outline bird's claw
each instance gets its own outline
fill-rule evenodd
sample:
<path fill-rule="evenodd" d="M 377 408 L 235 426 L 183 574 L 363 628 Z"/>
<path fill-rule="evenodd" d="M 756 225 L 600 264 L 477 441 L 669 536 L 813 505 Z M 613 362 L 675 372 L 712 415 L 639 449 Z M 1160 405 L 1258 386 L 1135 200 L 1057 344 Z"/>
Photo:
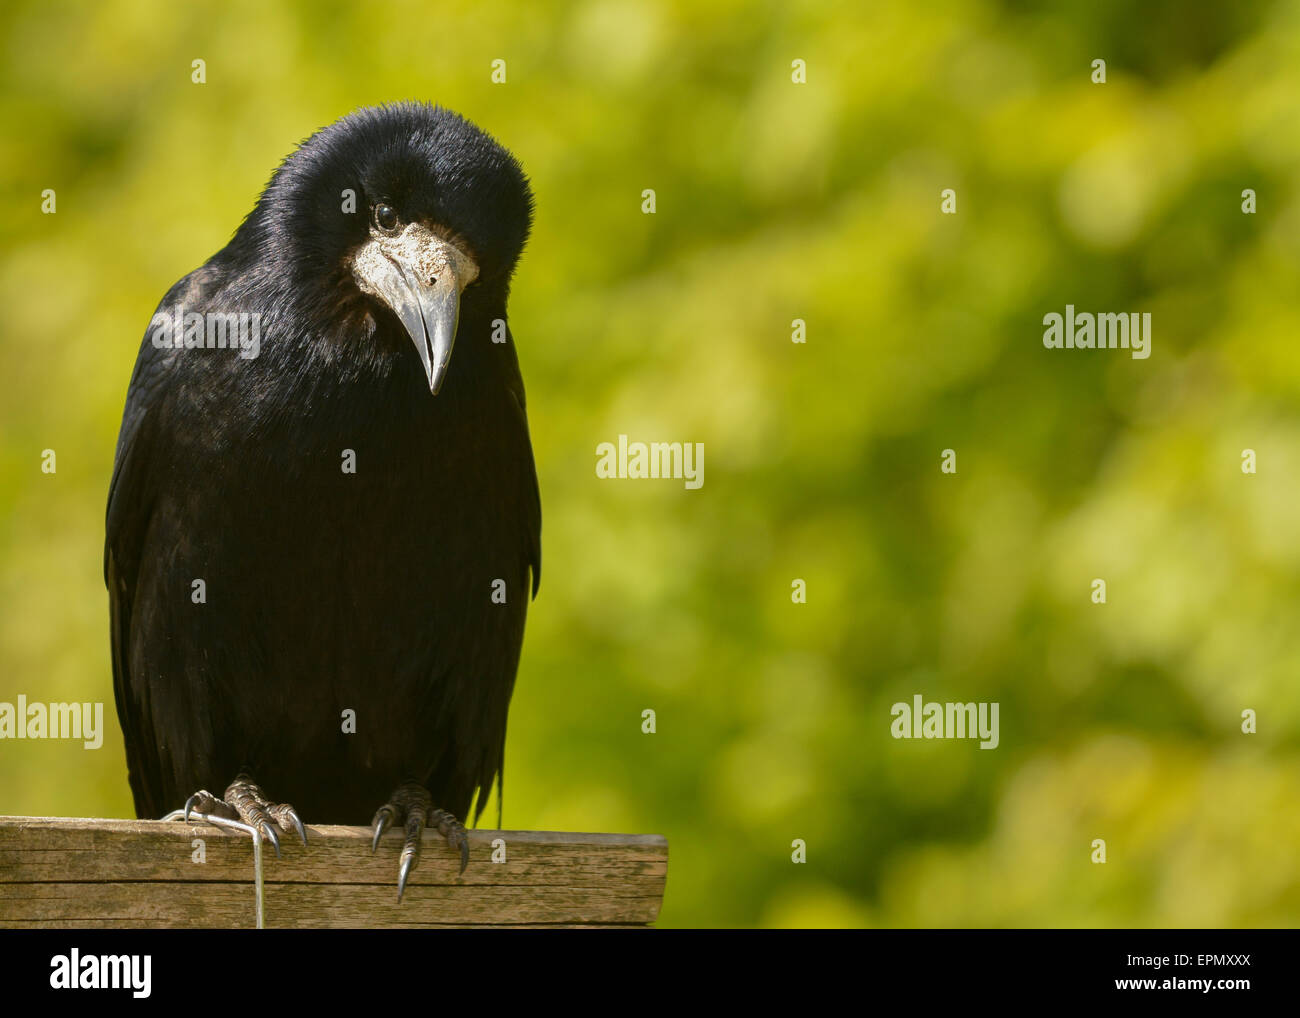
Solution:
<path fill-rule="evenodd" d="M 268 821 L 263 821 L 258 826 L 264 839 L 270 843 L 274 850 L 277 858 L 281 858 L 281 851 L 278 837 Z"/>
<path fill-rule="evenodd" d="M 377 850 L 381 837 L 391 824 L 395 815 L 394 808 L 386 804 L 377 811 L 372 821 L 373 834 L 372 841 L 372 855 Z"/>
<path fill-rule="evenodd" d="M 269 816 L 273 818 L 280 827 L 287 832 L 296 832 L 305 847 L 307 843 L 305 828 L 302 821 L 292 806 L 287 804 L 270 805 L 266 811 Z"/>
<path fill-rule="evenodd" d="M 469 858 L 469 850 L 467 832 L 461 823 L 451 814 L 442 810 L 436 810 L 430 822 L 430 826 L 435 826 L 445 837 L 450 847 L 459 850 L 460 860 L 459 874 L 463 874 L 468 866 Z"/>
<path fill-rule="evenodd" d="M 292 821 L 296 831 L 304 847 L 307 845 L 307 838 L 304 824 L 301 819 L 296 813 L 296 811 L 292 811 Z"/>
<path fill-rule="evenodd" d="M 261 842 L 269 842 L 277 856 L 281 857 L 281 848 L 275 824 L 285 831 L 296 831 L 306 846 L 306 832 L 301 820 L 291 805 L 268 803 L 263 792 L 247 775 L 242 774 L 227 788 L 224 797 L 218 798 L 204 789 L 189 796 L 181 810 L 175 811 L 163 819 L 182 819 L 188 823 L 193 816 L 216 825 L 251 834 L 253 839 L 256 927 L 264 928 L 264 907 L 263 874 Z"/>
<path fill-rule="evenodd" d="M 245 775 L 240 775 L 227 789 L 222 799 L 205 790 L 201 790 L 188 797 L 182 811 L 183 819 L 188 822 L 193 814 L 212 816 L 230 820 L 238 820 L 261 833 L 262 838 L 274 848 L 277 857 L 282 856 L 276 826 L 286 832 L 296 832 L 305 847 L 307 843 L 306 831 L 302 821 L 292 806 L 287 804 L 274 804 L 267 801 L 262 790 Z"/>
<path fill-rule="evenodd" d="M 307 842 L 305 828 L 293 807 L 288 804 L 276 804 L 269 802 L 261 788 L 246 774 L 240 774 L 227 789 L 223 798 L 225 803 L 234 808 L 244 822 L 261 831 L 264 839 L 270 842 L 279 858 L 281 851 L 276 826 L 284 832 L 297 832 L 305 847 Z"/>
<path fill-rule="evenodd" d="M 399 867 L 399 877 L 397 893 L 397 903 L 401 903 L 408 877 L 418 855 L 418 851 L 410 852 L 404 848 Z"/>
<path fill-rule="evenodd" d="M 383 834 L 393 822 L 403 823 L 405 835 L 399 861 L 399 874 L 397 900 L 401 902 L 410 876 L 420 857 L 422 833 L 425 827 L 435 827 L 453 849 L 458 850 L 460 857 L 459 872 L 463 874 L 469 862 L 468 836 L 462 823 L 450 812 L 434 808 L 428 792 L 423 787 L 413 783 L 406 783 L 395 791 L 388 802 L 377 811 L 372 822 L 372 854 L 377 848 Z"/>
<path fill-rule="evenodd" d="M 192 813 L 215 816 L 227 819 L 242 819 L 234 807 L 206 790 L 200 790 L 188 798 L 183 808 L 184 821 L 189 822 Z"/>

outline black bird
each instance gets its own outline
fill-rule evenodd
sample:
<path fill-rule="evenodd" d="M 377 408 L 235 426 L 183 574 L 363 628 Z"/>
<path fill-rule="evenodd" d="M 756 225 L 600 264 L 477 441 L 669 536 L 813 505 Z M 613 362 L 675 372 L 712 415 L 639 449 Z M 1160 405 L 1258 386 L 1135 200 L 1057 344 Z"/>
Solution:
<path fill-rule="evenodd" d="M 423 826 L 435 826 L 468 863 L 464 820 L 477 796 L 476 821 L 502 771 L 506 725 L 529 601 L 540 577 L 540 504 L 518 359 L 506 321 L 509 283 L 530 229 L 533 198 L 515 158 L 467 120 L 438 106 L 404 103 L 360 110 L 315 133 L 283 162 L 228 245 L 167 291 L 146 334 L 129 387 L 108 502 L 105 574 L 110 597 L 115 692 L 137 815 L 154 818 L 179 806 L 250 823 L 279 849 L 275 828 L 305 835 L 296 806 L 315 823 L 374 824 L 374 845 L 391 822 L 405 828 L 398 897 L 417 858 Z"/>

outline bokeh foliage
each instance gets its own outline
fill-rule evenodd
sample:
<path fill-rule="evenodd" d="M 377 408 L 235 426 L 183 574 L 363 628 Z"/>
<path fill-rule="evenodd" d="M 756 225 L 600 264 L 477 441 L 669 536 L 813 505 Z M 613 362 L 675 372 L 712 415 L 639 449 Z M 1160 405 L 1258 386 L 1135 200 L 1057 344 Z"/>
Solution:
<path fill-rule="evenodd" d="M 166 287 L 222 246 L 292 143 L 357 106 L 408 97 L 435 100 L 467 114 L 518 154 L 538 193 L 538 222 L 511 297 L 544 499 L 544 578 L 531 615 L 507 748 L 507 827 L 665 833 L 672 849 L 664 925 L 1295 925 L 1300 918 L 1300 412 L 1300 192 L 1300 4 L 1151 2 L 803 4 L 635 0 L 572 3 L 28 3 L 0 12 L 3 226 L 0 262 L 0 699 L 104 700 L 110 732 L 97 753 L 54 742 L 0 743 L 0 813 L 131 815 L 113 707 L 101 562 L 104 504 L 126 381 L 147 318 Z M 999 700 L 1001 748 L 889 738 L 889 705 L 919 692 L 933 700 Z M 705 487 L 596 480 L 594 446 L 617 436 L 705 443 Z M 1084 310 L 1153 312 L 1153 356 L 1043 349 L 1041 317 L 1069 302 Z M 940 190 L 958 190 L 958 215 L 939 215 Z M 1092 578 L 1107 579 L 1109 604 L 1090 604 Z M 1091 839 L 1106 838 L 1110 862 L 1090 864 Z M 792 578 L 808 580 L 808 604 L 790 604 Z M 57 189 L 58 214 L 40 215 L 42 189 Z M 641 189 L 657 190 L 658 214 L 641 215 Z M 958 451 L 958 474 L 939 473 L 943 448 Z M 1258 191 L 1258 215 L 1241 214 L 1242 189 Z M 1259 712 L 1259 734 L 1240 733 L 1244 708 Z M 789 342 L 793 318 L 808 322 L 807 345 Z M 808 864 L 790 863 L 792 839 L 807 840 Z M 1242 449 L 1257 450 L 1259 474 L 1241 473 Z M 791 84 L 792 59 L 807 60 L 808 84 Z M 644 708 L 658 711 L 658 734 L 640 733 Z M 207 84 L 190 83 L 192 59 L 207 60 Z M 57 450 L 58 474 L 40 472 L 44 448 Z M 1089 80 L 1095 58 L 1108 60 L 1107 84 Z M 495 58 L 507 60 L 506 85 L 488 79 Z"/>

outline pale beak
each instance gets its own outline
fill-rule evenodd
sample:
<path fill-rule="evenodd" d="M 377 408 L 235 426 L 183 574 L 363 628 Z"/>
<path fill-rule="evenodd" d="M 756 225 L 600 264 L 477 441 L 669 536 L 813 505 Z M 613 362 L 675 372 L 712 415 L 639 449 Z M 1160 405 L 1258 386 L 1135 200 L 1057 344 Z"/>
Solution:
<path fill-rule="evenodd" d="M 419 224 L 411 224 L 396 237 L 375 236 L 359 249 L 353 259 L 353 274 L 362 290 L 381 299 L 399 318 L 414 344 L 428 380 L 431 393 L 437 395 L 445 378 L 457 333 L 461 293 L 479 274 L 473 259 L 458 246 Z"/>

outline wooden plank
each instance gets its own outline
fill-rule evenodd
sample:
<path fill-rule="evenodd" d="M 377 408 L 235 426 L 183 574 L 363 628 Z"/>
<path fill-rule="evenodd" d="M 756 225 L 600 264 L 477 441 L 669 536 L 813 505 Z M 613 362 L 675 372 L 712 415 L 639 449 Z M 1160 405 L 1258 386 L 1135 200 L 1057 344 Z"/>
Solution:
<path fill-rule="evenodd" d="M 307 848 L 290 835 L 282 838 L 283 858 L 264 852 L 266 926 L 369 927 L 646 925 L 657 917 L 667 877 L 667 842 L 660 836 L 507 831 L 470 831 L 470 867 L 459 875 L 457 858 L 435 831 L 425 830 L 421 858 L 400 905 L 396 901 L 397 863 L 402 837 L 390 830 L 373 856 L 366 827 L 309 826 Z M 119 927 L 242 927 L 254 924 L 252 846 L 248 836 L 200 823 L 17 817 L 0 817 L 0 926 Z M 492 863 L 493 841 L 504 841 L 505 862 Z M 194 862 L 195 839 L 203 841 L 205 862 Z"/>

